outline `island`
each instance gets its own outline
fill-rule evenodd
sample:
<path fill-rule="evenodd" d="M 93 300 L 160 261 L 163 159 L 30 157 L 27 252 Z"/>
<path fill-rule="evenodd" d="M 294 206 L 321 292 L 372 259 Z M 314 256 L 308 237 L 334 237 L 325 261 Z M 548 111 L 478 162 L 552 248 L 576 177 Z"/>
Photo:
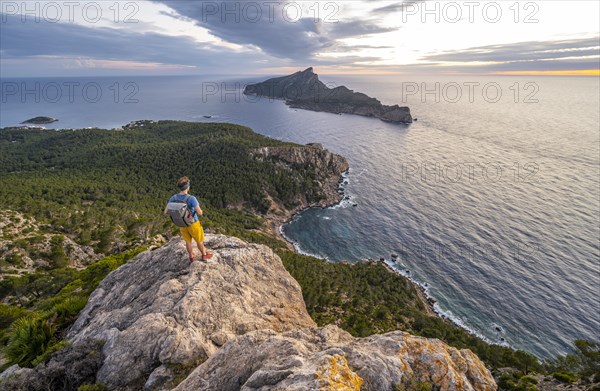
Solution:
<path fill-rule="evenodd" d="M 260 83 L 247 85 L 244 90 L 244 94 L 266 97 L 274 99 L 283 99 L 288 106 L 301 109 L 338 114 L 352 114 L 378 118 L 387 122 L 408 124 L 413 122 L 409 107 L 391 106 L 383 105 L 380 101 L 365 94 L 351 90 L 344 86 L 329 88 L 321 81 L 311 67 L 287 76 L 270 79 Z"/>
<path fill-rule="evenodd" d="M 60 120 L 50 117 L 42 116 L 38 116 L 33 118 L 32 118 L 22 122 L 21 124 L 47 124 L 59 121 Z"/>

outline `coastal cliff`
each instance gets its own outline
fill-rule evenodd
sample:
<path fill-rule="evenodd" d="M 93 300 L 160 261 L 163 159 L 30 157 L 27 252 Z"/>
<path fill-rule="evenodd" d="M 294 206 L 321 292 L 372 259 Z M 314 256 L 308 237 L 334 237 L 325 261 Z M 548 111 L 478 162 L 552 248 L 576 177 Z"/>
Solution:
<path fill-rule="evenodd" d="M 349 170 L 349 162 L 342 156 L 331 152 L 318 143 L 312 143 L 305 146 L 281 146 L 261 147 L 250 152 L 256 160 L 268 160 L 282 169 L 291 172 L 309 173 L 315 189 L 319 189 L 317 194 L 309 189 L 298 193 L 294 201 L 295 206 L 282 207 L 273 201 L 266 215 L 266 221 L 267 231 L 274 236 L 280 236 L 279 226 L 291 219 L 293 215 L 309 207 L 328 207 L 341 202 L 342 196 L 338 190 L 342 174 Z"/>
<path fill-rule="evenodd" d="M 280 258 L 266 246 L 247 243 L 239 239 L 222 235 L 207 235 L 206 245 L 215 253 L 214 262 L 189 264 L 183 241 L 174 238 L 165 246 L 141 254 L 110 274 L 92 294 L 86 306 L 66 335 L 71 346 L 54 354 L 50 361 L 33 369 L 13 369 L 2 385 L 17 390 L 38 389 L 36 385 L 52 383 L 54 374 L 71 382 L 73 386 L 98 382 L 113 390 L 307 390 L 391 390 L 409 382 L 437 385 L 441 390 L 497 390 L 491 374 L 471 351 L 455 349 L 438 340 L 416 337 L 400 331 L 363 338 L 355 338 L 332 324 L 318 329 L 306 310 L 299 285 L 284 268 Z"/>
<path fill-rule="evenodd" d="M 286 104 L 293 108 L 297 108 L 314 111 L 319 111 L 340 114 L 345 113 L 378 118 L 386 122 L 401 123 L 413 123 L 409 108 L 396 105 L 390 106 L 384 105 L 378 100 L 361 93 L 353 91 L 344 86 L 339 86 L 335 88 L 330 88 L 320 81 L 312 67 L 287 76 L 269 79 L 263 82 L 246 86 L 244 94 L 285 100 Z"/>

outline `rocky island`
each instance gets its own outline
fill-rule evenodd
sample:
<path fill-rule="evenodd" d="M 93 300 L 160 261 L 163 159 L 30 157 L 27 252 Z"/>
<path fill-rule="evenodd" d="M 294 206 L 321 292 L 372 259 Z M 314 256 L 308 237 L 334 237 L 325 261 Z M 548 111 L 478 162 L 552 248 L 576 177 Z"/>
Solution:
<path fill-rule="evenodd" d="M 413 121 L 409 108 L 396 105 L 391 106 L 383 105 L 380 101 L 365 94 L 351 90 L 344 86 L 330 88 L 321 82 L 311 67 L 305 70 L 297 72 L 291 75 L 270 79 L 263 82 L 246 86 L 243 94 L 261 96 L 276 99 L 283 99 L 287 105 L 294 108 L 338 114 L 352 114 L 378 118 L 386 122 L 399 123 L 412 123 Z"/>
<path fill-rule="evenodd" d="M 60 120 L 51 117 L 43 116 L 36 116 L 38 117 L 31 118 L 27 120 L 22 122 L 22 124 L 34 124 L 38 125 L 43 124 L 48 124 L 59 121 Z"/>

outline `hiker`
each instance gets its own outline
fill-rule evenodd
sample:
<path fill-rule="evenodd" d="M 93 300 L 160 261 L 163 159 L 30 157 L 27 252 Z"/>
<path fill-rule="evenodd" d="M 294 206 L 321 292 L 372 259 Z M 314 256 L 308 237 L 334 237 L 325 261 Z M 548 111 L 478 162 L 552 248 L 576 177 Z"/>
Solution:
<path fill-rule="evenodd" d="M 204 232 L 199 220 L 199 216 L 203 216 L 203 212 L 196 197 L 189 194 L 191 181 L 186 175 L 177 181 L 177 186 L 180 192 L 171 197 L 164 211 L 164 215 L 169 215 L 171 219 L 180 229 L 181 234 L 186 243 L 186 248 L 189 255 L 190 262 L 194 262 L 194 252 L 192 240 L 195 240 L 198 248 L 201 252 L 203 261 L 209 260 L 213 255 L 206 250 L 204 243 Z"/>

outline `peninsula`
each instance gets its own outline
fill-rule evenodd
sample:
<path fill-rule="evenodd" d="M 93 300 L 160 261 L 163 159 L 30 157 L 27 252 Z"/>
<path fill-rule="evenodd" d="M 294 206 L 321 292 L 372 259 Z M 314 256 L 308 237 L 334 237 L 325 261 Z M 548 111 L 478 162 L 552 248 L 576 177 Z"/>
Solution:
<path fill-rule="evenodd" d="M 291 75 L 270 79 L 263 82 L 246 86 L 243 94 L 268 97 L 275 99 L 283 99 L 287 105 L 294 108 L 338 114 L 352 114 L 378 118 L 386 122 L 399 123 L 412 123 L 413 120 L 408 107 L 392 106 L 383 105 L 380 101 L 365 94 L 351 90 L 344 86 L 329 88 L 321 81 L 311 67 L 305 70 L 297 72 Z"/>

